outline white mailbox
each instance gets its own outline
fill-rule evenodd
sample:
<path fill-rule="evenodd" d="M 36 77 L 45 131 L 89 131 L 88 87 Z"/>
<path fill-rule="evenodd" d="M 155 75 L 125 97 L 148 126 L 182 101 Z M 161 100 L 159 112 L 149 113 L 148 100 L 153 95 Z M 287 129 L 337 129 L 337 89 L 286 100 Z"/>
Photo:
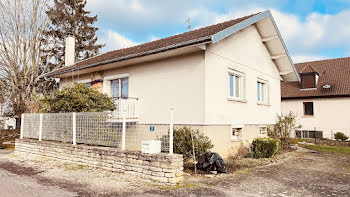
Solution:
<path fill-rule="evenodd" d="M 157 140 L 152 140 L 150 141 L 143 141 L 142 144 L 142 153 L 152 153 L 150 154 L 156 153 L 160 153 L 161 151 L 161 141 Z"/>

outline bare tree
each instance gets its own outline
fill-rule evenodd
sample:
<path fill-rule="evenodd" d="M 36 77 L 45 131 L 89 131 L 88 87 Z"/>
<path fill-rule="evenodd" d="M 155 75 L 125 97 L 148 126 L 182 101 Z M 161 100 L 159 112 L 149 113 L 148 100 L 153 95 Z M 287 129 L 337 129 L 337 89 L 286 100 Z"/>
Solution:
<path fill-rule="evenodd" d="M 41 51 L 43 46 L 43 32 L 48 26 L 48 19 L 45 13 L 45 9 L 47 6 L 47 0 L 0 0 L 0 86 L 2 96 L 12 109 L 14 115 L 20 116 L 22 112 L 30 111 L 33 103 L 33 96 L 45 89 L 50 81 L 37 78 L 42 74 L 47 72 L 47 66 L 42 64 L 41 57 L 42 59 Z"/>

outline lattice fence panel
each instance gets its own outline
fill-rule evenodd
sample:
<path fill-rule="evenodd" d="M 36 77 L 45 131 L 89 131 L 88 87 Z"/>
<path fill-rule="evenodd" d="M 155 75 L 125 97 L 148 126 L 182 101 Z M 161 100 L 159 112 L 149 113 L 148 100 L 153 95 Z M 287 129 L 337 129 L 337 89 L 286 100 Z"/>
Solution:
<path fill-rule="evenodd" d="M 93 112 L 89 113 L 77 113 L 76 117 L 77 135 L 77 143 L 80 143 L 94 145 L 98 145 L 116 147 L 120 147 L 121 142 L 122 130 L 122 122 L 114 121 L 113 119 L 109 118 L 109 114 L 105 112 Z"/>
<path fill-rule="evenodd" d="M 38 139 L 39 135 L 39 130 L 40 114 L 25 114 L 21 117 L 25 117 L 21 119 L 23 119 L 23 127 L 22 125 L 23 131 L 23 137 L 26 138 L 31 138 Z"/>
<path fill-rule="evenodd" d="M 45 113 L 44 115 L 43 113 L 42 132 L 42 139 L 45 140 L 49 140 L 67 142 L 72 142 L 73 136 L 73 114 L 71 113 Z"/>

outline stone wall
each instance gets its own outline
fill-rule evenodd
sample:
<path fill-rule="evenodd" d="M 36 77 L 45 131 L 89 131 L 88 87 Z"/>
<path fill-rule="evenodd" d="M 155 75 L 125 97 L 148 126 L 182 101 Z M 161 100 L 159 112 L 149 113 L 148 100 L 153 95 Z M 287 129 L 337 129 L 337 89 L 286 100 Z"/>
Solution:
<path fill-rule="evenodd" d="M 15 152 L 19 152 L 29 154 L 43 156 L 63 160 L 70 161 L 94 167 L 102 168 L 102 169 L 131 174 L 149 180 L 166 183 L 177 183 L 183 181 L 183 156 L 176 154 L 171 155 L 163 153 L 157 154 L 147 154 L 136 151 L 124 151 L 114 148 L 83 145 L 76 145 L 47 141 L 41 141 L 26 139 L 16 139 Z"/>

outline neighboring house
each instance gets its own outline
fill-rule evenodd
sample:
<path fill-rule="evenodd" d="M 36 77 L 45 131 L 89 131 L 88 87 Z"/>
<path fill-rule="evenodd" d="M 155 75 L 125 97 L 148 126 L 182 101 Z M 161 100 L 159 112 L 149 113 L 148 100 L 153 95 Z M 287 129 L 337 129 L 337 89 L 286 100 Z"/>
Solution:
<path fill-rule="evenodd" d="M 0 103 L 0 129 L 15 129 L 16 127 L 16 119 L 14 118 L 9 117 L 5 116 L 4 115 L 4 110 L 3 103 Z"/>
<path fill-rule="evenodd" d="M 302 130 L 304 134 L 303 137 L 307 137 L 308 133 L 315 130 L 323 133 L 323 137 L 332 139 L 335 132 L 343 132 L 348 135 L 350 134 L 350 123 L 349 119 L 350 115 L 350 58 L 341 58 L 337 59 L 331 59 L 319 61 L 308 62 L 297 64 L 295 65 L 301 77 L 301 85 L 297 82 L 282 82 L 282 111 L 284 115 L 291 111 L 296 114 L 298 123 L 302 126 L 296 134 L 300 137 Z M 309 136 L 314 137 L 314 132 Z M 321 135 L 316 137 L 322 137 Z"/>
<path fill-rule="evenodd" d="M 263 12 L 180 34 L 132 47 L 109 52 L 80 62 L 72 62 L 74 55 L 74 38 L 67 38 L 66 57 L 67 66 L 49 73 L 44 76 L 60 78 L 60 88 L 75 81 L 86 83 L 89 87 L 97 89 L 115 98 L 118 104 L 122 103 L 128 106 L 128 120 L 143 124 L 169 123 L 169 109 L 174 107 L 174 122 L 176 126 L 186 125 L 203 132 L 210 137 L 214 145 L 213 151 L 217 151 L 225 157 L 234 153 L 238 146 L 245 145 L 254 138 L 260 136 L 266 136 L 267 126 L 275 123 L 277 114 L 281 113 L 280 81 L 298 81 L 299 77 L 290 58 L 270 11 Z M 115 114 L 116 118 L 120 118 L 121 106 Z"/>

